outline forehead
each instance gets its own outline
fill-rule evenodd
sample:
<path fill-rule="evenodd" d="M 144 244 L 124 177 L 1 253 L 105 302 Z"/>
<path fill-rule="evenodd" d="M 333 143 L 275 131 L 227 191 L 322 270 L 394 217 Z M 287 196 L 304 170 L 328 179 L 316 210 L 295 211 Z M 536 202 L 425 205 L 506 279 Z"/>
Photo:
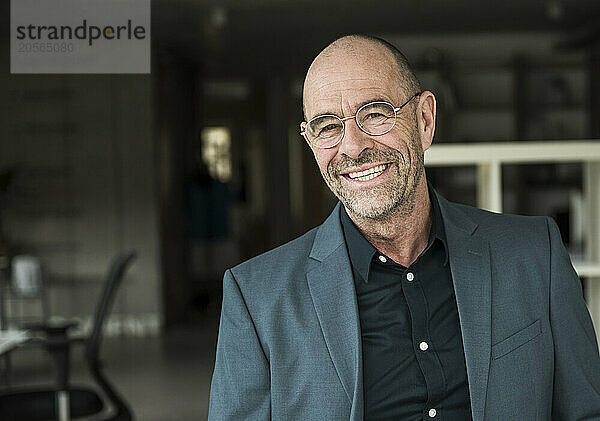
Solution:
<path fill-rule="evenodd" d="M 401 98 L 400 81 L 399 71 L 391 54 L 387 54 L 373 49 L 372 51 L 351 52 L 337 51 L 333 54 L 317 58 L 309 70 L 304 84 L 304 102 L 306 117 L 310 118 L 322 114 L 332 113 L 338 115 L 344 115 L 351 112 L 355 112 L 358 107 L 366 102 L 374 100 L 385 100 L 397 106 Z"/>

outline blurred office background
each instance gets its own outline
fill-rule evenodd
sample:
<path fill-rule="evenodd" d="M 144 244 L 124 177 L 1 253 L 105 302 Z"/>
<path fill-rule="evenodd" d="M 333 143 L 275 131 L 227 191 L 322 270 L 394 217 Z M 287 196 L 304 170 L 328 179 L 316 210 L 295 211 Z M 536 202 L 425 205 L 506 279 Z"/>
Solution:
<path fill-rule="evenodd" d="M 320 177 L 309 148 L 299 134 L 302 80 L 310 61 L 329 42 L 342 34 L 359 32 L 382 36 L 405 52 L 421 80 L 438 97 L 438 126 L 434 146 L 560 140 L 579 148 L 600 140 L 600 2 L 591 0 L 408 2 L 328 1 L 155 0 L 152 4 L 152 74 L 144 75 L 10 75 L 9 64 L 9 1 L 2 0 L 0 52 L 0 261 L 4 275 L 3 312 L 5 326 L 38 317 L 79 320 L 81 332 L 88 329 L 110 260 L 122 250 L 136 249 L 138 258 L 127 272 L 106 324 L 103 354 L 107 374 L 131 406 L 138 420 L 205 420 L 221 299 L 221 278 L 225 269 L 290 239 L 320 223 L 335 203 Z M 573 258 L 584 262 L 583 286 L 597 324 L 599 317 L 600 247 L 592 232 L 600 236 L 599 205 L 589 201 L 600 196 L 600 159 L 595 148 L 589 161 L 499 163 L 503 212 L 554 216 Z M 426 170 L 435 187 L 449 199 L 473 205 L 482 204 L 481 171 L 475 164 L 436 164 Z M 10 381 L 14 384 L 51 380 L 51 368 L 42 351 L 21 348 L 11 352 Z M 20 296 L 11 283 L 11 258 L 20 255 L 36 256 L 42 266 L 43 294 L 37 300 Z M 79 352 L 72 351 L 75 381 L 87 381 Z"/>

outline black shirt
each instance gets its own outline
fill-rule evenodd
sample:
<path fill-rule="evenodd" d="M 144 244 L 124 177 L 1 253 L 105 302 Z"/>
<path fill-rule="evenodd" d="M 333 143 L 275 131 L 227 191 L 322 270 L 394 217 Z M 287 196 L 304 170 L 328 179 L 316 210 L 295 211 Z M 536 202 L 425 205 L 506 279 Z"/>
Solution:
<path fill-rule="evenodd" d="M 356 227 L 342 206 L 342 224 L 353 271 L 358 303 L 362 341 L 364 401 L 364 421 L 385 420 L 471 420 L 471 414 L 464 352 L 443 224 L 436 197 L 428 183 L 433 219 L 427 247 L 408 268 L 394 262 L 369 243 Z"/>

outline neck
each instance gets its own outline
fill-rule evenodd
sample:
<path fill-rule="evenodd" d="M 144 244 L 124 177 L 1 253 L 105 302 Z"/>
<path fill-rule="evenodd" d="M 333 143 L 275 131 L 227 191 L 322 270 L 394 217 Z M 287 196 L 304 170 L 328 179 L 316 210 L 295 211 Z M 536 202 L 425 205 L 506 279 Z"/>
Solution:
<path fill-rule="evenodd" d="M 379 220 L 360 218 L 353 214 L 348 213 L 351 219 L 364 236 L 374 247 L 397 263 L 407 267 L 415 261 L 427 245 L 432 222 L 432 209 L 425 177 L 422 177 L 415 193 L 414 206 L 410 209 L 400 207 L 389 215 L 385 219 Z"/>

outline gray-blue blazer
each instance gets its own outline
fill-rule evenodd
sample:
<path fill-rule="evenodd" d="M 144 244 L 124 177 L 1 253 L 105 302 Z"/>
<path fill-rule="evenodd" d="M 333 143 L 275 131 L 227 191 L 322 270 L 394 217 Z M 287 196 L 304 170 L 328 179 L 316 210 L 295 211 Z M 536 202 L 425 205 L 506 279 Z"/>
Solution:
<path fill-rule="evenodd" d="M 497 214 L 447 201 L 436 192 L 446 232 L 467 368 L 473 420 L 600 420 L 600 361 L 594 329 L 582 295 L 581 285 L 563 244 L 556 223 L 550 218 Z M 340 221 L 340 203 L 324 223 L 299 238 L 226 271 L 223 282 L 223 299 L 215 364 L 210 393 L 209 420 L 363 420 L 363 397 L 361 335 L 354 282 Z"/>

